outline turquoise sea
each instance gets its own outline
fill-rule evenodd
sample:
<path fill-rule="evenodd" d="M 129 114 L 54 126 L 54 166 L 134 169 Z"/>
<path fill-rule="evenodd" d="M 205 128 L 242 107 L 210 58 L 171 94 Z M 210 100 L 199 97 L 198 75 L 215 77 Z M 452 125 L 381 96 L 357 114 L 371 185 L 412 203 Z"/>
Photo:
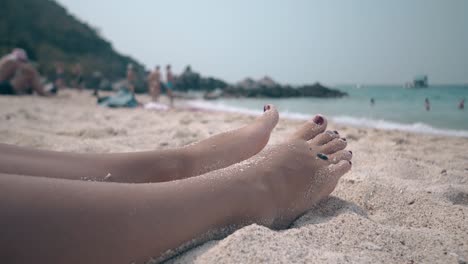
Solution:
<path fill-rule="evenodd" d="M 282 116 L 292 118 L 305 119 L 316 113 L 322 113 L 334 122 L 349 125 L 399 130 L 414 132 L 468 137 L 468 109 L 459 110 L 458 105 L 461 99 L 468 99 L 468 85 L 433 85 L 428 88 L 410 89 L 399 86 L 368 85 L 364 86 L 341 85 L 333 87 L 346 92 L 350 95 L 344 98 L 332 99 L 305 98 L 283 99 L 272 99 L 266 98 L 256 99 L 252 98 L 236 99 L 223 99 L 215 101 L 193 101 L 194 106 L 219 110 L 252 113 L 260 113 L 264 104 L 273 103 L 278 107 Z M 424 101 L 427 96 L 431 105 L 431 111 L 425 111 Z M 375 101 L 375 105 L 369 104 L 372 97 Z"/>

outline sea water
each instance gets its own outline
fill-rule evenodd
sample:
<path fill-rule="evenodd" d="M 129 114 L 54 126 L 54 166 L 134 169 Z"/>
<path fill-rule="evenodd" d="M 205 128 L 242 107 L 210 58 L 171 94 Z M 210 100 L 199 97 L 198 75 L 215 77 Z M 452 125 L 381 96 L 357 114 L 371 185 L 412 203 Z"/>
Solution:
<path fill-rule="evenodd" d="M 336 123 L 340 124 L 399 130 L 414 132 L 468 137 L 468 109 L 462 110 L 458 109 L 458 105 L 461 99 L 468 99 L 468 85 L 434 85 L 427 88 L 406 88 L 399 86 L 368 85 L 368 86 L 343 85 L 333 87 L 348 93 L 349 96 L 341 98 L 284 98 L 280 99 L 262 98 L 220 99 L 216 101 L 197 101 L 191 103 L 199 107 L 219 110 L 249 113 L 261 113 L 264 104 L 269 103 L 275 104 L 279 110 L 281 116 L 298 119 L 306 119 L 317 113 L 321 113 Z M 426 97 L 430 100 L 430 111 L 426 111 L 424 102 Z M 370 102 L 372 97 L 375 102 L 373 106 Z"/>

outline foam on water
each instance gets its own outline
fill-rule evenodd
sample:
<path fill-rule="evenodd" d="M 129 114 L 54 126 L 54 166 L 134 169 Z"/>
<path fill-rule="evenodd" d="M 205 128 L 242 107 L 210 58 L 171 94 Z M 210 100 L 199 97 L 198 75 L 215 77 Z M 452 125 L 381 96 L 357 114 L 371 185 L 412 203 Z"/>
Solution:
<path fill-rule="evenodd" d="M 468 131 L 464 130 L 440 129 L 421 122 L 407 124 L 389 121 L 382 119 L 375 119 L 347 116 L 329 116 L 328 118 L 335 123 L 344 125 L 348 125 L 356 127 L 363 127 L 387 130 L 395 130 L 416 133 L 462 137 L 468 137 Z M 188 105 L 194 107 L 209 110 L 245 114 L 258 116 L 262 114 L 263 110 L 255 110 L 234 106 L 229 106 L 219 102 L 211 102 L 200 100 L 188 101 Z M 310 114 L 298 113 L 296 112 L 284 111 L 279 114 L 283 118 L 298 120 L 307 120 L 311 118 Z"/>
<path fill-rule="evenodd" d="M 383 120 L 376 120 L 365 118 L 359 118 L 348 116 L 339 116 L 331 118 L 333 122 L 340 124 L 347 125 L 363 127 L 374 128 L 386 130 L 396 130 L 409 132 L 429 134 L 451 136 L 464 137 L 468 137 L 468 131 L 463 130 L 459 130 L 443 129 L 435 128 L 427 124 L 418 122 L 417 123 L 407 124 L 400 123 Z"/>
<path fill-rule="evenodd" d="M 187 105 L 197 108 L 208 110 L 219 111 L 223 112 L 238 113 L 252 115 L 257 116 L 262 114 L 264 110 L 252 110 L 250 109 L 226 105 L 219 102 L 210 102 L 202 100 L 193 100 L 187 102 Z"/>

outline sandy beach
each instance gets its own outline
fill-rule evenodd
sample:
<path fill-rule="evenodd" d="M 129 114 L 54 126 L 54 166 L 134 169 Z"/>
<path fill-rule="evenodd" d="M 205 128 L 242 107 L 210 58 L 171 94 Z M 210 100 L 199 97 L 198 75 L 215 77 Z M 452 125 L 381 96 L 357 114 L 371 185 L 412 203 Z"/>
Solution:
<path fill-rule="evenodd" d="M 352 171 L 344 176 L 330 198 L 324 201 L 297 220 L 288 230 L 273 230 L 257 225 L 250 225 L 237 230 L 219 240 L 211 240 L 171 258 L 169 263 L 418 263 L 467 263 L 468 256 L 468 138 L 436 136 L 342 126 L 330 123 L 329 128 L 338 130 L 349 141 L 348 148 L 354 152 Z M 22 97 L 0 97 L 0 142 L 22 146 L 61 151 L 105 153 L 110 152 L 128 152 L 179 147 L 201 140 L 217 133 L 240 127 L 252 121 L 256 117 L 238 114 L 201 111 L 175 110 L 160 112 L 141 109 L 111 109 L 98 107 L 88 92 L 64 91 L 56 98 Z M 281 119 L 271 137 L 269 145 L 280 142 L 297 128 L 301 121 Z M 142 96 L 141 101 L 149 101 L 149 97 Z"/>

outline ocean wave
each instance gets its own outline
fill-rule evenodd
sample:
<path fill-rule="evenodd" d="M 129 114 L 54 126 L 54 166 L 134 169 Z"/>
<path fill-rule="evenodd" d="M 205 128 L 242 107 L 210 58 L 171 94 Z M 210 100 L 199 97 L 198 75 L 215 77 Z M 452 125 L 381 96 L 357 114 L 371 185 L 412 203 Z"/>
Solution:
<path fill-rule="evenodd" d="M 262 114 L 264 110 L 253 110 L 245 108 L 226 105 L 220 102 L 212 102 L 200 100 L 195 100 L 191 101 L 188 101 L 186 104 L 191 107 L 203 109 L 208 110 L 225 112 L 238 113 L 252 115 L 257 116 Z"/>
<path fill-rule="evenodd" d="M 468 137 L 468 131 L 464 130 L 456 130 L 436 128 L 424 123 L 419 122 L 410 124 L 401 123 L 379 119 L 372 119 L 360 117 L 344 116 L 332 116 L 328 118 L 333 122 L 342 125 L 348 125 L 356 127 L 360 127 L 373 128 L 385 130 L 395 130 L 416 133 L 450 136 L 461 137 Z M 264 112 L 260 110 L 253 110 L 241 107 L 233 106 L 229 106 L 220 102 L 211 102 L 199 100 L 192 101 L 188 101 L 187 104 L 192 107 L 216 111 L 238 113 L 258 116 Z M 283 118 L 298 120 L 306 120 L 310 119 L 310 114 L 286 111 L 282 111 L 279 115 Z"/>
<path fill-rule="evenodd" d="M 439 135 L 451 136 L 462 137 L 468 137 L 468 131 L 462 130 L 458 130 L 444 129 L 436 128 L 424 123 L 419 122 L 410 124 L 407 124 L 390 121 L 379 119 L 380 120 L 372 119 L 355 117 L 347 116 L 336 116 L 331 118 L 332 121 L 338 124 L 354 126 L 373 128 L 385 130 L 395 130 L 409 132 L 428 134 Z"/>

